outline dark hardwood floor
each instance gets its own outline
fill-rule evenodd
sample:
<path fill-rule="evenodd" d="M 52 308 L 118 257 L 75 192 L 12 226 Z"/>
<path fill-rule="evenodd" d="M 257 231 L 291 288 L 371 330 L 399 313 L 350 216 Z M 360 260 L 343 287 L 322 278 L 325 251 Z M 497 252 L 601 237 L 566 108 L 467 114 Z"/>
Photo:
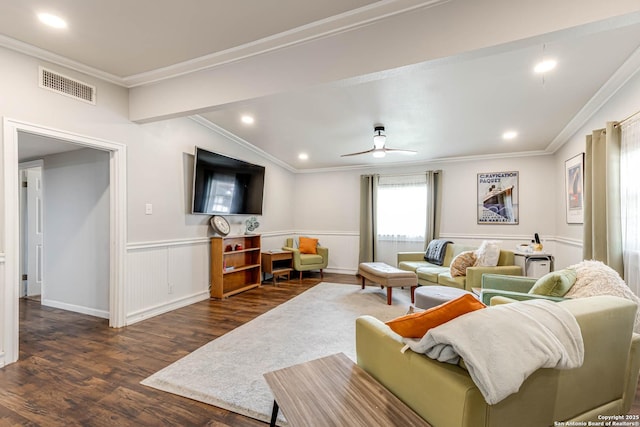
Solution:
<path fill-rule="evenodd" d="M 20 360 L 0 370 L 0 426 L 216 426 L 265 426 L 266 424 L 225 410 L 140 385 L 140 381 L 203 345 L 301 293 L 320 282 L 319 275 L 305 275 L 304 279 L 279 282 L 278 286 L 266 285 L 223 300 L 208 300 L 119 329 L 109 328 L 106 320 L 41 306 L 37 300 L 20 300 Z M 325 274 L 324 281 L 357 285 L 356 276 Z M 638 393 L 631 414 L 640 414 L 640 398 Z"/>

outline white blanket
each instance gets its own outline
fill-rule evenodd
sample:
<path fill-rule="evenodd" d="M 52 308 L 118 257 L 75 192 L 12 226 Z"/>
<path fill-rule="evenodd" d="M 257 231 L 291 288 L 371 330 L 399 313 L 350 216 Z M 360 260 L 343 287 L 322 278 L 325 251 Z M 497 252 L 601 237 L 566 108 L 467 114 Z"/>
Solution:
<path fill-rule="evenodd" d="M 407 348 L 436 360 L 456 364 L 462 356 L 471 377 L 489 405 L 497 403 L 518 390 L 527 377 L 540 368 L 572 369 L 582 365 L 584 357 L 584 347 L 580 329 L 574 316 L 560 305 L 546 300 L 533 300 L 529 301 L 500 305 L 471 312 L 430 330 L 421 340 L 404 339 Z"/>

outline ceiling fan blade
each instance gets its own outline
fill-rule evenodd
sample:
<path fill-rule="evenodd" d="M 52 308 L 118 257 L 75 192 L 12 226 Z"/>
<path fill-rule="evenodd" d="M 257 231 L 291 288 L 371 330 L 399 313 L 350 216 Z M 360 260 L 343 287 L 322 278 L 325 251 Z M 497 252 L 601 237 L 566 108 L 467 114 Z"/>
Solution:
<path fill-rule="evenodd" d="M 341 155 L 341 157 L 346 157 L 360 155 L 370 153 L 374 151 L 376 149 L 374 148 L 370 149 L 365 151 L 353 153 Z"/>
<path fill-rule="evenodd" d="M 383 150 L 388 153 L 404 154 L 409 155 L 413 155 L 417 154 L 417 151 L 411 150 L 400 149 L 384 148 Z"/>

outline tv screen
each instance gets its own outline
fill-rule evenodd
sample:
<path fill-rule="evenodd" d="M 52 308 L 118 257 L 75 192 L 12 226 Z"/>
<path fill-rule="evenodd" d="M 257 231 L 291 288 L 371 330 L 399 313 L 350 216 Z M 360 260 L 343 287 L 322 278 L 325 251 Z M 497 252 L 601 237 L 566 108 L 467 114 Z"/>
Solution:
<path fill-rule="evenodd" d="M 242 161 L 196 147 L 194 163 L 193 196 L 192 213 L 196 214 L 243 215 L 241 214 L 261 215 L 262 211 L 265 167 Z"/>

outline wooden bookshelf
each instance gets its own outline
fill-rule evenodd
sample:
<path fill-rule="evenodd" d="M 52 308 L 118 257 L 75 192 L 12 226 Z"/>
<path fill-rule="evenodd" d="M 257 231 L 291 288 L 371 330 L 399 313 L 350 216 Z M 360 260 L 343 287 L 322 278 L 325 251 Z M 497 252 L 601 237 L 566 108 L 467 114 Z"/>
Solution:
<path fill-rule="evenodd" d="M 261 240 L 259 235 L 244 235 L 240 236 L 211 237 L 211 276 L 210 297 L 220 299 L 257 287 L 261 285 Z"/>

